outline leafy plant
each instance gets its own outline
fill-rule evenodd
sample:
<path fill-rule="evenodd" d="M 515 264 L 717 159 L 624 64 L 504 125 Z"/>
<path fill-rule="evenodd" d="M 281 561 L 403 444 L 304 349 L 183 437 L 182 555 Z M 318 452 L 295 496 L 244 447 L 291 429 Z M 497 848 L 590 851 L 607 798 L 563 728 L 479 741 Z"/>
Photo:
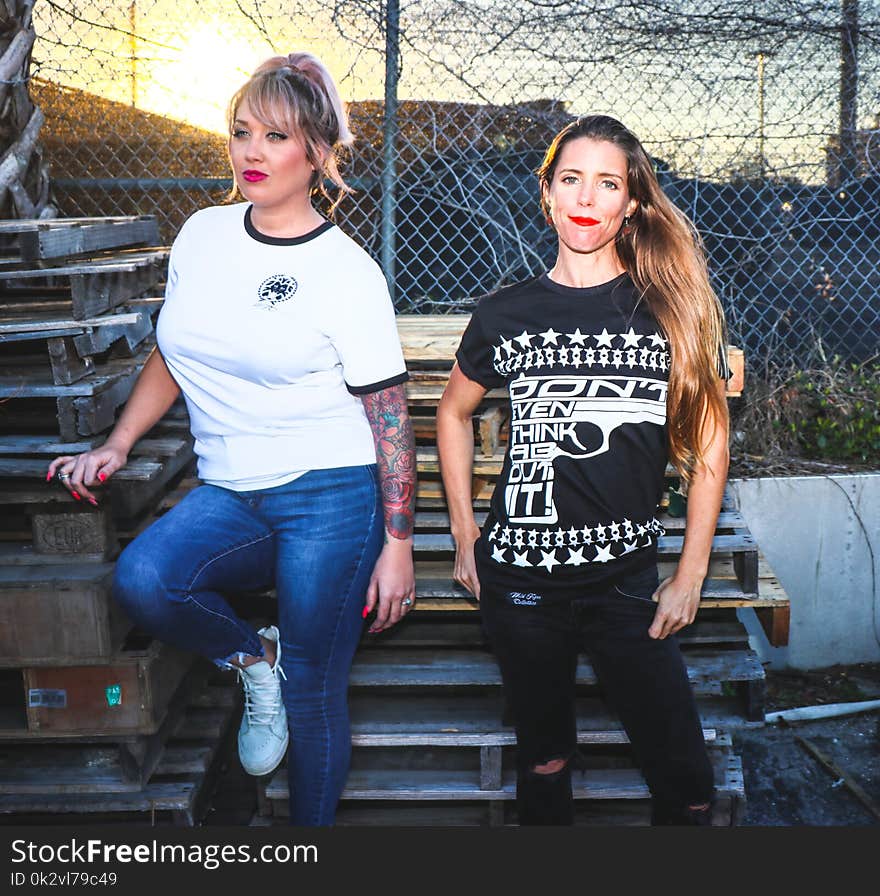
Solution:
<path fill-rule="evenodd" d="M 875 361 L 860 365 L 843 363 L 836 356 L 821 371 L 805 371 L 796 373 L 789 382 L 789 388 L 795 392 L 800 412 L 786 423 L 805 457 L 842 461 L 852 461 L 874 464 L 880 463 L 880 363 Z"/>

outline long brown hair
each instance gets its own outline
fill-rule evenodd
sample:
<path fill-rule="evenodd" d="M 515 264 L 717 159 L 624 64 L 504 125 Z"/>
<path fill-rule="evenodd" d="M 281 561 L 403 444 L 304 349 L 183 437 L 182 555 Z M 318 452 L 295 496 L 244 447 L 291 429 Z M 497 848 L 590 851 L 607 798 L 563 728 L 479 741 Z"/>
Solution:
<path fill-rule="evenodd" d="M 708 422 L 727 423 L 728 405 L 717 389 L 720 352 L 725 360 L 727 340 L 723 312 L 709 280 L 704 246 L 692 222 L 663 194 L 650 159 L 636 136 L 618 121 L 608 116 L 594 115 L 577 118 L 555 136 L 537 172 L 542 193 L 542 210 L 549 215 L 544 195 L 553 178 L 561 151 L 566 142 L 583 137 L 611 143 L 624 151 L 628 167 L 628 192 L 639 204 L 617 235 L 615 246 L 619 258 L 669 341 L 671 360 L 667 400 L 667 420 L 670 459 L 685 480 L 689 479 L 696 464 L 704 460 L 701 449 Z"/>
<path fill-rule="evenodd" d="M 329 201 L 331 215 L 345 193 L 351 192 L 339 172 L 338 161 L 342 147 L 350 146 L 353 141 L 345 110 L 334 81 L 321 61 L 311 53 L 299 52 L 270 58 L 261 64 L 246 83 L 232 97 L 228 110 L 229 127 L 231 132 L 239 106 L 246 100 L 253 114 L 264 124 L 298 136 L 302 139 L 309 162 L 315 169 L 311 179 L 310 193 L 323 195 Z M 330 180 L 338 189 L 337 197 L 332 197 L 325 188 L 325 179 Z"/>

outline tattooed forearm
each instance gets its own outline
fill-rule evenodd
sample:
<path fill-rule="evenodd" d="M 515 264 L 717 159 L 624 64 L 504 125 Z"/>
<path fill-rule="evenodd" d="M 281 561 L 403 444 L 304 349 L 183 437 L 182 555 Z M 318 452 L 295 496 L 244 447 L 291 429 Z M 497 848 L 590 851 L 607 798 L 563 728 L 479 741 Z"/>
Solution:
<path fill-rule="evenodd" d="M 405 539 L 413 535 L 416 485 L 415 441 L 411 421 L 408 413 L 404 386 L 400 384 L 371 394 L 361 396 L 367 418 L 374 436 L 380 485 L 382 493 L 386 533 L 397 539 Z"/>

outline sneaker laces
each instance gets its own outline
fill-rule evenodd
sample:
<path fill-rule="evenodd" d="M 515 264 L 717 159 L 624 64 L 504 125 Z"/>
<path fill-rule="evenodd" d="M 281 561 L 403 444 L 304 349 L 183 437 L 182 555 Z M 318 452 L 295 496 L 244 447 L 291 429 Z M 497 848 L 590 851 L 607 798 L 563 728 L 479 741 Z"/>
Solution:
<path fill-rule="evenodd" d="M 278 675 L 287 680 L 283 669 L 277 661 L 275 665 L 270 667 L 270 676 L 257 679 L 250 676 L 245 669 L 239 667 L 238 676 L 243 686 L 245 699 L 244 711 L 250 724 L 257 725 L 271 725 L 275 718 L 281 711 L 282 706 L 280 696 L 278 692 L 279 685 L 277 679 Z"/>

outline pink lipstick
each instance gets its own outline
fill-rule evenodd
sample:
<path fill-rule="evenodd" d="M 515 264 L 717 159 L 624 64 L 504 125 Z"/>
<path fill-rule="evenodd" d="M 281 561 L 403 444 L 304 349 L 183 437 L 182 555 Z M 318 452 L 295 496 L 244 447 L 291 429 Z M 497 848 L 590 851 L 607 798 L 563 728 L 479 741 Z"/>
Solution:
<path fill-rule="evenodd" d="M 246 170 L 241 174 L 245 180 L 250 183 L 258 182 L 263 180 L 269 175 L 257 170 Z"/>
<path fill-rule="evenodd" d="M 570 220 L 571 220 L 576 224 L 580 226 L 592 226 L 596 225 L 600 223 L 598 220 L 588 217 L 569 216 Z"/>

